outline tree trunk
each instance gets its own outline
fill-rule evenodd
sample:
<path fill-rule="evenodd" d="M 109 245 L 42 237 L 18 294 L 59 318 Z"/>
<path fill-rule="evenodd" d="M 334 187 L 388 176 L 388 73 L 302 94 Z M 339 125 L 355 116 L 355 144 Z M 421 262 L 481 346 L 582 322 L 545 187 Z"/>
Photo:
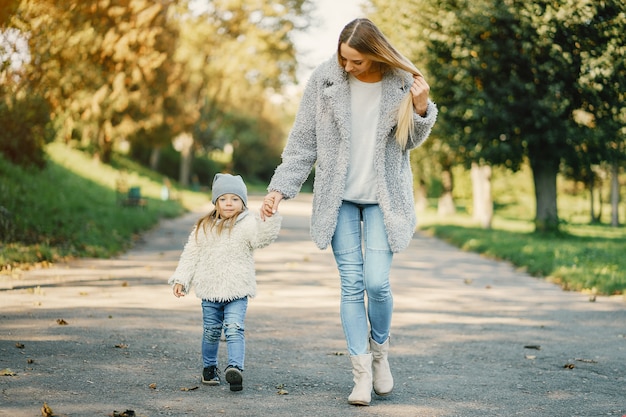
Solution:
<path fill-rule="evenodd" d="M 160 159 L 161 147 L 162 146 L 154 146 L 151 151 L 149 162 L 150 167 L 153 171 L 157 171 Z"/>
<path fill-rule="evenodd" d="M 620 224 L 619 219 L 619 208 L 620 196 L 619 173 L 619 166 L 615 161 L 611 167 L 611 227 L 619 227 Z"/>
<path fill-rule="evenodd" d="M 594 188 L 595 190 L 594 183 L 595 183 L 593 179 L 590 182 L 588 187 L 590 195 L 590 223 L 593 224 L 595 220 L 595 203 Z"/>
<path fill-rule="evenodd" d="M 490 229 L 493 216 L 493 205 L 491 189 L 491 181 L 492 169 L 490 165 L 480 165 L 476 163 L 472 163 L 471 170 L 471 174 L 473 193 L 473 218 L 485 229 Z"/>
<path fill-rule="evenodd" d="M 179 175 L 179 181 L 181 185 L 185 186 L 189 185 L 189 180 L 191 172 L 193 156 L 192 147 L 193 149 L 193 136 L 189 133 L 182 133 L 174 139 L 174 148 L 181 153 L 181 161 Z"/>
<path fill-rule="evenodd" d="M 98 135 L 98 149 L 97 153 L 99 161 L 106 164 L 110 163 L 112 159 L 113 147 L 113 142 L 108 134 L 107 134 L 105 129 L 100 129 Z"/>
<path fill-rule="evenodd" d="M 557 206 L 557 183 L 558 163 L 552 164 L 547 161 L 536 161 L 534 164 L 531 159 L 531 167 L 533 171 L 533 177 L 535 190 L 536 206 L 535 231 L 540 232 L 551 232 L 559 230 L 559 220 Z"/>
<path fill-rule="evenodd" d="M 113 147 L 114 143 L 111 132 L 112 131 L 111 122 L 106 119 L 100 128 L 99 141 L 100 161 L 104 163 L 108 164 L 112 161 Z"/>
<path fill-rule="evenodd" d="M 443 192 L 438 202 L 438 214 L 444 216 L 454 214 L 456 211 L 454 202 L 452 194 L 453 186 L 453 177 L 450 166 L 442 171 L 442 180 Z"/>

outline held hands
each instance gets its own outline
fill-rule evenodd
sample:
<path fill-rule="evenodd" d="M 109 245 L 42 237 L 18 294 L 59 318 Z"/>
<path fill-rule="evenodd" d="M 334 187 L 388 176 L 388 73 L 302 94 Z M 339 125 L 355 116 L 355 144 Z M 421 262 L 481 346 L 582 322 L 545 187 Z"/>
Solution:
<path fill-rule="evenodd" d="M 428 84 L 422 75 L 418 74 L 413 76 L 414 80 L 412 85 L 410 89 L 412 96 L 413 105 L 416 113 L 423 117 L 426 115 L 428 104 L 428 100 L 430 88 Z"/>
<path fill-rule="evenodd" d="M 173 293 L 177 298 L 185 296 L 184 286 L 182 284 L 178 283 L 174 285 L 173 289 Z"/>
<path fill-rule="evenodd" d="M 278 210 L 278 206 L 280 202 L 283 198 L 283 196 L 280 192 L 272 191 L 267 194 L 263 200 L 263 204 L 260 210 L 260 215 L 263 220 L 267 217 L 272 217 Z"/>

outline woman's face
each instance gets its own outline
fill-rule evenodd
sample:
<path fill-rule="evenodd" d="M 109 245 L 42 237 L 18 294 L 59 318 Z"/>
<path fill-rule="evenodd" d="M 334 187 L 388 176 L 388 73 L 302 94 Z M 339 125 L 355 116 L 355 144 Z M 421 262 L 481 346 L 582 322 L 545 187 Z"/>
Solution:
<path fill-rule="evenodd" d="M 220 217 L 224 219 L 227 219 L 232 217 L 236 214 L 243 211 L 244 207 L 243 202 L 240 197 L 234 194 L 225 194 L 217 198 L 216 204 L 218 205 Z"/>
<path fill-rule="evenodd" d="M 356 50 L 352 48 L 345 43 L 340 44 L 340 57 L 344 70 L 349 73 L 358 78 L 360 78 L 370 73 L 373 61 L 367 58 Z"/>

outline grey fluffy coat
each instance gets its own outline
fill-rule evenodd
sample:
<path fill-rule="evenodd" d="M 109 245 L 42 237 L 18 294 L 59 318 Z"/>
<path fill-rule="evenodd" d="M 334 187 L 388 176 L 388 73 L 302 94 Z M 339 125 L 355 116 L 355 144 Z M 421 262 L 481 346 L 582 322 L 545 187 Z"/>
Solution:
<path fill-rule="evenodd" d="M 316 68 L 307 84 L 297 115 L 282 156 L 282 162 L 277 168 L 268 187 L 268 191 L 278 191 L 287 199 L 294 198 L 316 164 L 311 225 L 311 238 L 320 249 L 325 249 L 330 243 L 336 227 L 347 176 L 351 135 L 351 101 L 348 75 L 333 57 Z M 437 117 L 437 107 L 430 101 L 424 118 L 414 113 L 415 133 L 404 150 L 396 143 L 395 136 L 399 104 L 408 92 L 413 81 L 411 74 L 400 70 L 390 70 L 383 75 L 382 84 L 381 111 L 377 129 L 375 170 L 378 178 L 376 195 L 383 214 L 391 251 L 398 252 L 405 249 L 410 243 L 416 226 L 413 191 L 413 177 L 410 164 L 409 151 L 421 145 L 428 137 Z"/>
<path fill-rule="evenodd" d="M 253 253 L 255 249 L 266 247 L 276 239 L 279 233 L 282 218 L 279 214 L 265 220 L 261 220 L 259 213 L 246 211 L 240 215 L 230 232 L 227 228 L 219 235 L 207 227 L 206 233 L 200 228 L 196 239 L 195 226 L 191 233 L 181 255 L 177 268 L 168 281 L 169 285 L 182 284 L 186 294 L 193 285 L 198 298 L 215 302 L 226 302 L 245 297 L 254 297 L 256 293 L 256 280 Z"/>

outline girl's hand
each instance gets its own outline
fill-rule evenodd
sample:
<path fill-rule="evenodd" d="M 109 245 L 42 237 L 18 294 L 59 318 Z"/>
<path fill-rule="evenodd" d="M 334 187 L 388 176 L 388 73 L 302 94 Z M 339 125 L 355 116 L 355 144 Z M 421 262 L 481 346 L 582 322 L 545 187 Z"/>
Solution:
<path fill-rule="evenodd" d="M 413 105 L 416 113 L 423 117 L 426 115 L 428 104 L 428 100 L 430 88 L 428 84 L 425 80 L 423 76 L 420 74 L 413 76 L 414 80 L 412 85 L 410 89 L 412 96 Z"/>
<path fill-rule="evenodd" d="M 178 298 L 181 297 L 185 296 L 184 288 L 185 287 L 181 284 L 178 283 L 174 285 L 173 290 L 174 295 Z"/>
<path fill-rule="evenodd" d="M 283 196 L 280 192 L 272 191 L 267 194 L 263 200 L 263 204 L 260 211 L 260 216 L 264 221 L 266 217 L 272 217 L 278 210 L 278 206 L 280 202 L 283 198 Z"/>

